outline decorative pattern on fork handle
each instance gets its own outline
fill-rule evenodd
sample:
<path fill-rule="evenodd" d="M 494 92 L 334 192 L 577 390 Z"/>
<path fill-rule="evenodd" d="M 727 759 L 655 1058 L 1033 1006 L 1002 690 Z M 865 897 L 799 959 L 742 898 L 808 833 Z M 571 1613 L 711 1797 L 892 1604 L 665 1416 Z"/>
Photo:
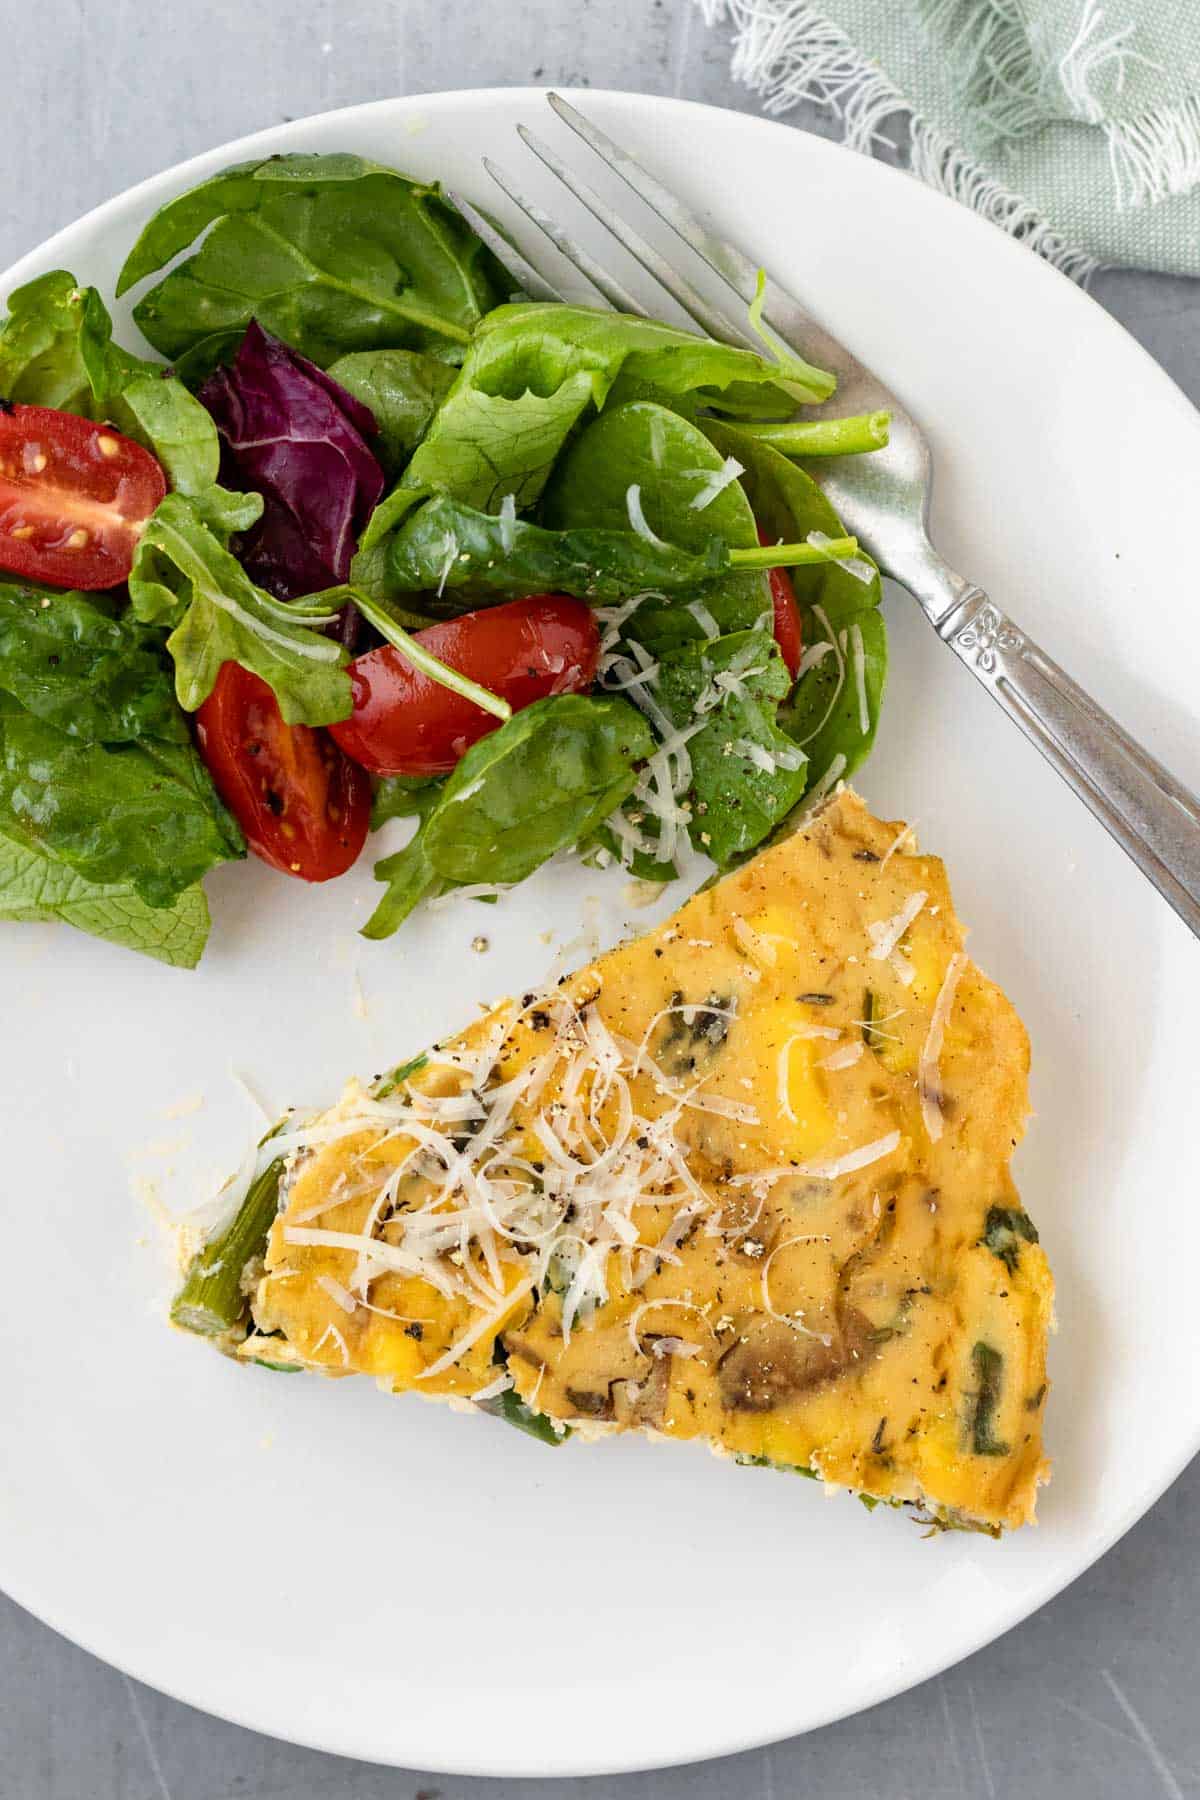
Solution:
<path fill-rule="evenodd" d="M 945 640 L 961 653 L 966 652 L 965 660 L 972 660 L 982 675 L 994 675 L 1003 652 L 1023 653 L 1027 645 L 1024 636 L 981 590 L 974 589 L 955 611 L 961 615 L 963 607 L 975 602 L 975 609 L 965 625 L 960 625 Z"/>

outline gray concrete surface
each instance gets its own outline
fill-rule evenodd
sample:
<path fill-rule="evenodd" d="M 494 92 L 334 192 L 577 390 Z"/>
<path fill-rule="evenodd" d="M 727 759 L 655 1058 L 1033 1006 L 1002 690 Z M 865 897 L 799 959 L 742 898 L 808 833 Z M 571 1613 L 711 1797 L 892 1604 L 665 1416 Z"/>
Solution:
<path fill-rule="evenodd" d="M 592 1800 L 887 1800 L 1178 1800 L 1200 1794 L 1200 1559 L 1196 1558 L 1200 1465 L 1196 1465 L 1100 1565 L 1027 1623 L 939 1680 L 857 1718 L 771 1749 L 676 1772 L 550 1784 L 464 1780 L 373 1768 L 286 1746 L 210 1719 L 116 1674 L 0 1598 L 0 1800 L 530 1800 L 550 1792 Z M 730 81 L 722 36 L 707 33 L 687 0 L 353 0 L 157 0 L 43 0 L 36 8 L 6 0 L 0 14 L 5 129 L 0 201 L 0 267 L 100 200 L 177 160 L 277 120 L 393 94 L 478 85 L 538 82 L 635 88 L 752 109 L 754 102 Z M 1131 271 L 1101 275 L 1093 292 L 1200 402 L 1200 283 Z M 816 109 L 792 117 L 805 129 L 836 130 Z"/>

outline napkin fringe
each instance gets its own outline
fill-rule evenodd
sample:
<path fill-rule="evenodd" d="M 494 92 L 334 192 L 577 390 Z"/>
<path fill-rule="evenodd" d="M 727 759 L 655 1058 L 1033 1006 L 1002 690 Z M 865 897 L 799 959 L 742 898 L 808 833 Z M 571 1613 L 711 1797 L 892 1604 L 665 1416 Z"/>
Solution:
<path fill-rule="evenodd" d="M 1188 191 L 1200 183 L 1200 97 L 1188 96 L 1181 105 L 1153 109 L 1134 120 L 1119 124 L 1113 122 L 1104 127 L 1119 211 L 1136 209 Z"/>
<path fill-rule="evenodd" d="M 907 119 L 910 135 L 909 165 L 913 173 L 932 187 L 961 202 L 1031 248 L 1069 277 L 1085 285 L 1100 264 L 1093 254 L 1064 238 L 1030 201 L 995 178 L 939 128 L 923 118 L 884 72 L 855 46 L 843 30 L 806 0 L 695 0 L 709 26 L 728 19 L 734 31 L 733 76 L 761 97 L 764 111 L 778 116 L 805 100 L 823 106 L 842 122 L 844 144 L 869 155 L 877 144 L 898 148 L 881 130 L 891 118 Z M 1169 160 L 1156 157 L 1155 138 L 1141 136 L 1142 121 L 1131 140 L 1115 148 L 1110 134 L 1110 156 L 1120 162 L 1130 194 L 1142 191 Z M 1173 169 L 1187 162 L 1186 139 L 1167 130 L 1161 135 L 1169 143 Z M 1194 147 L 1200 165 L 1200 113 Z"/>

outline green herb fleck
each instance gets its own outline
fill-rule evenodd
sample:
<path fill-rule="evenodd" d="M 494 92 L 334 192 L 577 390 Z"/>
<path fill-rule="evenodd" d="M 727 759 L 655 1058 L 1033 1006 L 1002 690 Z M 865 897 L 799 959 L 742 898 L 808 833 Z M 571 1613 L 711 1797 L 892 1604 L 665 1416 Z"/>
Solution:
<path fill-rule="evenodd" d="M 995 1415 L 1003 1392 L 1003 1355 L 991 1346 L 981 1341 L 973 1346 L 972 1363 L 977 1383 L 971 1415 L 970 1431 L 973 1451 L 976 1455 L 998 1457 L 1009 1454 L 1009 1446 L 994 1436 Z"/>
<path fill-rule="evenodd" d="M 1037 1230 L 1025 1212 L 1019 1208 L 1009 1208 L 993 1205 L 987 1212 L 984 1233 L 979 1241 L 995 1254 L 1011 1274 L 1015 1273 L 1019 1262 L 1021 1241 L 1035 1245 L 1039 1241 Z"/>

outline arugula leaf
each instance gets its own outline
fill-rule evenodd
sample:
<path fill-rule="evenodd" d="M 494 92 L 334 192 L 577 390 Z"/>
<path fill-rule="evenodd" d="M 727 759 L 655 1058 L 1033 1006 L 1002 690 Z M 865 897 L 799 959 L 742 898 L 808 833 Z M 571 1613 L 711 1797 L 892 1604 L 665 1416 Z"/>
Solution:
<path fill-rule="evenodd" d="M 441 777 L 394 775 L 378 778 L 374 792 L 370 823 L 370 829 L 375 832 L 391 819 L 409 817 L 424 818 L 440 798 Z"/>
<path fill-rule="evenodd" d="M 158 456 L 174 489 L 191 494 L 217 480 L 220 451 L 215 426 L 199 402 L 163 367 L 132 355 L 113 343 L 111 319 L 96 289 L 80 286 L 69 272 L 58 269 L 14 291 L 9 300 L 9 315 L 0 332 L 0 396 L 19 403 L 44 405 L 110 423 Z"/>
<path fill-rule="evenodd" d="M 635 786 L 635 766 L 653 751 L 653 735 L 639 713 L 622 699 L 564 695 L 535 702 L 471 747 L 446 781 L 438 801 L 408 846 L 376 866 L 376 876 L 389 882 L 389 890 L 364 930 L 364 936 L 383 937 L 393 932 L 421 898 L 444 885 L 492 881 L 506 884 L 521 881 L 558 851 L 587 841 Z"/>
<path fill-rule="evenodd" d="M 253 492 L 240 492 L 214 484 L 188 497 L 190 511 L 216 538 L 222 548 L 229 549 L 235 536 L 248 530 L 261 518 L 264 504 L 262 496 Z"/>
<path fill-rule="evenodd" d="M 162 464 L 171 488 L 182 495 L 196 495 L 217 480 L 220 456 L 219 443 L 212 419 L 181 382 L 153 364 L 144 364 L 140 373 L 132 376 L 119 387 L 112 386 L 99 404 L 101 415 L 119 430 L 152 452 Z"/>
<path fill-rule="evenodd" d="M 711 719 L 687 744 L 692 770 L 693 834 L 720 869 L 725 869 L 759 845 L 800 799 L 806 787 L 805 757 L 776 723 L 777 708 L 791 686 L 787 669 L 769 631 L 743 631 L 664 654 L 655 691 L 666 714 L 681 727 L 711 711 Z"/>
<path fill-rule="evenodd" d="M 0 755 L 0 799 L 28 839 L 95 884 L 128 886 L 148 907 L 169 907 L 211 867 L 246 853 L 241 833 L 217 797 L 201 758 L 189 744 L 144 742 L 107 746 L 74 740 L 8 700 L 4 706 Z"/>
<path fill-rule="evenodd" d="M 759 545 L 754 515 L 743 488 L 734 480 L 700 510 L 690 504 L 708 480 L 722 470 L 723 458 L 700 429 L 657 403 L 639 400 L 606 411 L 582 431 L 558 464 L 544 498 L 542 513 L 545 524 L 564 529 L 620 529 L 629 525 L 628 488 L 637 485 L 646 522 L 658 537 L 695 554 L 703 554 L 715 536 L 731 550 Z M 692 598 L 701 601 L 722 632 L 751 628 L 771 609 L 769 582 L 764 572 L 734 570 L 712 577 Z M 711 634 L 681 602 L 650 598 L 642 603 L 627 625 L 627 633 L 655 652 Z"/>
<path fill-rule="evenodd" d="M 671 545 L 653 546 L 631 530 L 579 528 L 557 532 L 517 519 L 503 520 L 441 496 L 426 502 L 390 539 L 387 573 L 392 592 L 430 592 L 426 607 L 433 612 L 460 612 L 482 601 L 556 592 L 594 601 L 615 602 L 646 588 L 697 590 L 727 569 L 727 547 L 711 537 L 697 555 Z"/>
<path fill-rule="evenodd" d="M 422 827 L 408 844 L 398 852 L 376 863 L 374 870 L 376 879 L 388 883 L 387 891 L 360 932 L 370 940 L 382 940 L 392 935 L 421 901 L 440 892 L 445 884 L 439 878 L 426 853 Z"/>
<path fill-rule="evenodd" d="M 130 742 L 145 738 L 178 743 L 188 742 L 187 725 L 174 697 L 170 668 L 159 631 L 138 624 L 130 615 L 112 616 L 94 598 L 78 593 L 51 592 L 23 585 L 5 584 L 0 585 L 0 686 L 39 719 L 84 742 Z"/>
<path fill-rule="evenodd" d="M 149 907 L 127 883 L 106 884 L 91 882 L 56 858 L 24 833 L 14 819 L 0 820 L 0 919 L 11 921 L 59 921 L 101 939 L 140 952 L 169 965 L 191 969 L 199 962 L 211 926 L 205 891 L 198 884 L 185 889 L 170 907 Z"/>
<path fill-rule="evenodd" d="M 389 347 L 429 350 L 457 360 L 477 322 L 507 286 L 485 248 L 434 186 L 415 182 L 390 169 L 349 154 L 280 156 L 233 165 L 160 208 L 143 230 L 120 273 L 118 296 L 170 262 L 211 226 L 196 252 L 175 267 L 134 307 L 134 317 L 150 342 L 174 363 L 189 384 L 209 373 L 239 341 L 251 318 L 323 367 L 346 352 Z"/>
<path fill-rule="evenodd" d="M 708 401 L 739 381 L 761 386 L 774 396 L 777 411 L 793 410 L 780 385 L 790 376 L 805 372 L 807 398 L 824 399 L 832 389 L 832 378 L 801 363 L 785 368 L 747 350 L 731 348 L 651 320 L 553 303 L 524 302 L 497 307 L 478 325 L 459 376 L 403 476 L 403 486 L 441 492 L 487 511 L 496 510 L 505 494 L 513 493 L 520 512 L 533 507 L 567 438 L 586 413 L 620 401 L 619 379 L 626 394 L 648 388 L 665 397 Z"/>
<path fill-rule="evenodd" d="M 878 573 L 868 585 L 834 562 L 788 570 L 801 614 L 803 642 L 807 653 L 823 642 L 832 647 L 802 675 L 780 715 L 780 724 L 809 757 L 809 786 L 824 777 L 840 756 L 839 774 L 846 778 L 867 758 L 874 741 L 886 681 L 887 641 Z M 802 541 L 814 530 L 836 538 L 844 531 L 835 511 L 811 478 L 780 452 L 731 426 L 706 421 L 705 430 L 719 452 L 735 456 L 745 469 L 740 481 L 768 538 Z M 862 652 L 860 680 L 856 672 L 860 640 Z"/>
<path fill-rule="evenodd" d="M 167 495 L 153 514 L 140 541 L 128 582 L 133 611 L 141 621 L 173 628 L 166 644 L 176 663 L 176 693 L 184 711 L 194 711 L 210 694 L 223 661 L 238 661 L 272 687 L 285 722 L 322 725 L 348 716 L 352 707 L 345 649 L 309 628 L 303 615 L 257 588 L 225 545 L 230 531 L 261 510 L 260 496 L 234 496 L 214 487 L 192 502 L 180 495 Z"/>
<path fill-rule="evenodd" d="M 373 413 L 378 435 L 373 446 L 387 474 L 396 478 L 424 435 L 434 415 L 455 380 L 456 371 L 441 360 L 411 351 L 386 349 L 351 353 L 332 362 L 327 373 Z"/>

